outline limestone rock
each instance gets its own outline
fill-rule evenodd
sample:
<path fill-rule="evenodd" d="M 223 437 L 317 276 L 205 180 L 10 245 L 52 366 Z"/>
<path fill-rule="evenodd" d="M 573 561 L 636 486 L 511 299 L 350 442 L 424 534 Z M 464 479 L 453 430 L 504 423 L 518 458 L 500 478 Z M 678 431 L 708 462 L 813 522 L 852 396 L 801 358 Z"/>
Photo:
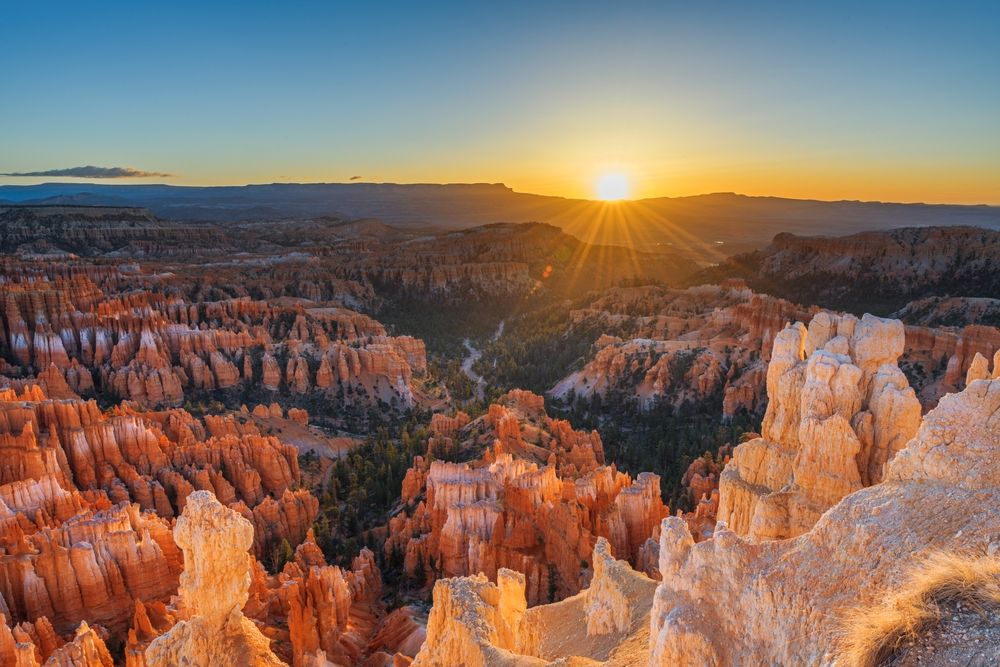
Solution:
<path fill-rule="evenodd" d="M 645 472 L 634 479 L 611 466 L 602 466 L 603 451 L 598 434 L 574 431 L 568 422 L 547 417 L 541 397 L 524 391 L 510 393 L 491 406 L 485 416 L 467 423 L 463 414 L 456 424 L 440 419 L 435 424 L 441 433 L 451 433 L 459 448 L 473 447 L 472 439 L 487 445 L 482 458 L 469 463 L 427 462 L 419 456 L 403 480 L 404 511 L 391 518 L 384 553 L 402 552 L 406 572 L 414 578 L 422 571 L 425 584 L 437 578 L 482 573 L 493 579 L 503 567 L 525 574 L 527 603 L 536 604 L 575 594 L 586 584 L 580 563 L 589 563 L 597 538 L 606 537 L 615 553 L 635 564 L 642 562 L 646 542 L 657 534 L 659 522 L 668 512 L 661 499 L 659 477 Z"/>
<path fill-rule="evenodd" d="M 471 667 L 487 667 L 491 665 L 514 665 L 512 653 L 517 653 L 527 634 L 520 627 L 526 608 L 524 593 L 524 575 L 504 569 L 500 569 L 497 584 L 492 584 L 482 575 L 443 580 L 435 583 L 432 608 L 427 627 L 427 641 L 413 662 L 414 667 L 448 667 L 461 664 Z M 541 660 L 516 664 L 544 664 Z"/>
<path fill-rule="evenodd" d="M 824 514 L 811 529 L 795 539 L 760 542 L 746 540 L 720 524 L 713 539 L 695 544 L 683 521 L 673 516 L 663 522 L 660 546 L 661 583 L 657 590 L 652 617 L 652 665 L 701 664 L 729 665 L 826 664 L 835 656 L 839 623 L 851 609 L 883 596 L 922 555 L 935 550 L 987 552 L 1000 531 L 1000 517 L 995 510 L 1000 499 L 1000 380 L 980 380 L 973 383 L 961 393 L 948 395 L 925 417 L 913 439 L 887 464 L 882 482 L 848 495 Z"/>
<path fill-rule="evenodd" d="M 506 570 L 499 570 L 496 585 L 481 575 L 440 580 L 435 584 L 432 609 L 428 620 L 427 638 L 412 664 L 418 667 L 454 665 L 501 665 L 509 667 L 539 667 L 547 665 L 604 665 L 618 667 L 648 664 L 650 615 L 655 582 L 610 555 L 608 541 L 598 540 L 592 559 L 595 569 L 592 587 L 560 602 L 525 608 L 525 580 L 522 575 Z"/>
<path fill-rule="evenodd" d="M 808 530 L 821 514 L 851 492 L 881 481 L 886 464 L 915 433 L 920 420 L 920 404 L 896 362 L 904 347 L 904 328 L 900 322 L 867 316 L 861 319 L 819 312 L 806 330 L 800 323 L 787 328 L 776 336 L 767 375 L 769 403 L 762 427 L 762 437 L 738 446 L 720 478 L 719 519 L 735 532 L 756 539 L 779 539 L 798 535 Z"/>
<path fill-rule="evenodd" d="M 253 542 L 253 528 L 247 521 L 217 501 L 210 492 L 200 491 L 191 494 L 174 530 L 175 540 L 184 553 L 184 570 L 181 575 L 179 592 L 182 603 L 191 616 L 190 620 L 181 621 L 165 634 L 154 640 L 146 650 L 145 659 L 148 667 L 183 665 L 230 665 L 251 666 L 284 664 L 271 652 L 268 641 L 241 610 L 248 599 L 250 575 L 248 550 Z"/>
<path fill-rule="evenodd" d="M 585 594 L 585 605 L 587 620 L 587 636 L 623 632 L 629 624 L 629 601 L 613 575 L 613 569 L 609 562 L 613 560 L 607 540 L 600 538 L 596 543 L 592 562 L 594 571 L 591 583 Z"/>

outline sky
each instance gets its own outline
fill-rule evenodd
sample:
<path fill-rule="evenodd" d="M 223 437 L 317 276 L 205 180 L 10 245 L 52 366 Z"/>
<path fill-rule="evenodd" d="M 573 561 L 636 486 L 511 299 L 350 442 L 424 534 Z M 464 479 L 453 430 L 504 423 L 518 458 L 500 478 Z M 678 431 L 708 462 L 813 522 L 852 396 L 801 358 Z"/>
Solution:
<path fill-rule="evenodd" d="M 93 165 L 106 170 L 100 182 L 158 182 L 207 185 L 282 182 L 503 182 L 519 191 L 592 199 L 608 173 L 624 176 L 630 197 L 679 196 L 722 191 L 805 198 L 1000 204 L 1000 2 L 629 2 L 433 3 L 237 2 L 91 3 L 0 0 L 0 173 L 35 173 Z M 72 181 L 59 174 L 34 177 L 0 176 L 0 184 Z"/>

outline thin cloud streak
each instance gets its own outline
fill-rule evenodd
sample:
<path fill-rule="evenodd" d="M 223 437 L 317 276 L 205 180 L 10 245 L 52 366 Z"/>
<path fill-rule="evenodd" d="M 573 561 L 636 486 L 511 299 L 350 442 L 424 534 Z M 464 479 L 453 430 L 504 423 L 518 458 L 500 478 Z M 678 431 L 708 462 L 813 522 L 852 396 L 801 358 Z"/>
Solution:
<path fill-rule="evenodd" d="M 148 178 L 153 177 L 168 178 L 174 175 L 169 173 L 146 171 L 130 167 L 103 167 L 89 165 L 85 166 L 29 172 L 20 172 L 0 173 L 0 176 L 13 177 L 60 177 L 83 178 L 111 179 L 126 178 Z"/>

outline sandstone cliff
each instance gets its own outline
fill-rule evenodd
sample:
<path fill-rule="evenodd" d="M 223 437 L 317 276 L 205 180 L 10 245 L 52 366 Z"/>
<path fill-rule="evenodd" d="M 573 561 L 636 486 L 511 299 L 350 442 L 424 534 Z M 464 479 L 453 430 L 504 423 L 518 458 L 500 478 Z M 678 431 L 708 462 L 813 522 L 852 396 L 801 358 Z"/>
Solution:
<path fill-rule="evenodd" d="M 661 402 L 675 407 L 687 402 L 718 401 L 727 418 L 742 410 L 754 412 L 762 409 L 764 402 L 764 376 L 773 338 L 788 322 L 808 317 L 812 311 L 780 299 L 753 293 L 741 285 L 703 286 L 680 290 L 659 287 L 615 288 L 604 292 L 586 308 L 572 312 L 574 326 L 601 326 L 618 336 L 603 336 L 595 343 L 593 356 L 584 367 L 556 384 L 548 393 L 563 400 L 586 398 L 594 394 L 634 396 L 646 408 Z"/>
<path fill-rule="evenodd" d="M 568 664 L 648 665 L 837 665 L 845 621 L 858 609 L 888 598 L 912 568 L 933 552 L 976 553 L 995 559 L 1000 550 L 1000 519 L 994 509 L 1000 499 L 1000 379 L 972 379 L 964 392 L 948 395 L 923 419 L 912 438 L 883 465 L 879 481 L 841 497 L 803 534 L 791 539 L 757 540 L 742 537 L 720 522 L 711 538 L 696 544 L 683 518 L 664 518 L 659 543 L 659 569 L 662 580 L 650 598 L 653 583 L 607 556 L 607 543 L 599 540 L 593 557 L 594 575 L 589 589 L 561 602 L 524 609 L 524 577 L 501 569 L 494 585 L 481 575 L 440 580 L 436 584 L 425 644 L 413 664 L 527 665 Z M 786 330 L 775 345 L 772 392 L 783 395 L 801 393 L 810 371 L 802 356 L 825 362 L 842 327 L 854 327 L 839 365 L 859 364 L 852 377 L 883 371 L 901 346 L 901 324 L 871 318 L 853 323 L 825 317 L 805 331 L 798 327 Z M 827 395 L 836 405 L 859 406 L 856 383 L 835 382 Z M 771 428 L 782 422 L 789 428 L 815 416 L 814 404 L 808 401 L 793 421 L 772 415 Z M 844 440 L 829 440 L 830 450 L 844 447 Z M 815 387 L 804 393 L 823 396 Z"/>
<path fill-rule="evenodd" d="M 648 659 L 649 616 L 655 582 L 610 557 L 608 542 L 601 538 L 596 544 L 592 560 L 595 566 L 594 577 L 588 589 L 558 603 L 526 608 L 525 579 L 522 574 L 504 569 L 498 571 L 496 584 L 491 583 L 482 575 L 441 580 L 434 586 L 433 605 L 428 622 L 426 643 L 412 664 L 416 667 L 443 667 L 460 664 L 476 667 L 499 665 L 533 667 L 561 664 L 600 664 L 620 666 L 645 664 Z"/>
<path fill-rule="evenodd" d="M 753 288 L 802 303 L 815 303 L 825 307 L 862 310 L 876 308 L 888 313 L 904 306 L 908 301 L 929 296 L 990 296 L 1000 293 L 1000 233 L 990 228 L 956 227 L 904 227 L 883 231 L 869 231 L 842 237 L 798 236 L 787 233 L 778 234 L 767 248 L 748 254 L 735 256 L 701 274 L 697 279 L 713 281 L 726 277 L 744 277 Z"/>
<path fill-rule="evenodd" d="M 340 306 L 282 301 L 256 301 L 243 297 L 207 303 L 168 296 L 141 276 L 91 272 L 46 265 L 32 265 L 30 270 L 41 275 L 16 276 L 0 285 L 3 327 L 0 353 L 15 365 L 6 372 L 13 374 L 34 374 L 51 396 L 106 395 L 150 406 L 177 406 L 187 398 L 219 391 L 287 394 L 293 402 L 315 393 L 348 405 L 381 401 L 410 407 L 422 399 L 414 377 L 427 371 L 423 342 L 406 336 L 390 337 L 377 320 Z M 12 275 L 28 268 L 15 266 Z"/>
<path fill-rule="evenodd" d="M 775 337 L 790 322 L 807 321 L 819 312 L 817 307 L 806 308 L 772 296 L 752 292 L 741 281 L 726 281 L 719 285 L 703 285 L 682 290 L 655 286 L 607 289 L 587 306 L 571 313 L 573 327 L 599 327 L 607 333 L 597 339 L 583 368 L 560 380 L 548 393 L 564 401 L 586 399 L 596 394 L 618 400 L 635 398 L 642 406 L 718 405 L 725 419 L 744 411 L 761 414 L 767 405 L 766 381 L 768 362 Z M 925 411 L 933 407 L 942 395 L 961 389 L 976 352 L 990 359 L 1000 347 L 1000 329 L 972 323 L 959 329 L 941 323 L 905 326 L 905 343 L 899 362 Z"/>

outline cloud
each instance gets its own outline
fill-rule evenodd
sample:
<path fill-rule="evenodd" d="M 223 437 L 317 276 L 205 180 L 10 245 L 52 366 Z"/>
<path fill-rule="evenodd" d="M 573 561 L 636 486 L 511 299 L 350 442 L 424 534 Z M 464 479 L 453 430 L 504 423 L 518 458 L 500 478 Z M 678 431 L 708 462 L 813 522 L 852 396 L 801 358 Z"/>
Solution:
<path fill-rule="evenodd" d="M 351 181 L 354 181 L 361 180 L 363 177 L 359 175 L 354 175 L 356 176 L 352 176 L 348 179 Z"/>
<path fill-rule="evenodd" d="M 62 177 L 108 179 L 127 178 L 172 177 L 172 174 L 146 171 L 129 167 L 101 167 L 90 165 L 86 166 L 30 172 L 20 172 L 0 173 L 0 176 L 13 177 Z"/>

